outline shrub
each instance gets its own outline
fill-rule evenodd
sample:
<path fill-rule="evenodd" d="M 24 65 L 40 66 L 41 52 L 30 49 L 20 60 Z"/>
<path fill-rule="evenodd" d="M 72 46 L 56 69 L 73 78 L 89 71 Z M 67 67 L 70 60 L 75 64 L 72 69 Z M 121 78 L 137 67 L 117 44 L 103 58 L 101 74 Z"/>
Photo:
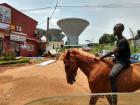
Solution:
<path fill-rule="evenodd" d="M 16 58 L 15 53 L 11 52 L 7 52 L 3 53 L 0 57 L 0 60 L 4 61 L 15 60 Z"/>
<path fill-rule="evenodd" d="M 14 64 L 21 63 L 25 63 L 29 62 L 29 59 L 27 58 L 20 58 L 22 59 L 15 60 L 3 61 L 5 60 L 1 61 L 0 60 L 0 65 L 9 64 Z"/>

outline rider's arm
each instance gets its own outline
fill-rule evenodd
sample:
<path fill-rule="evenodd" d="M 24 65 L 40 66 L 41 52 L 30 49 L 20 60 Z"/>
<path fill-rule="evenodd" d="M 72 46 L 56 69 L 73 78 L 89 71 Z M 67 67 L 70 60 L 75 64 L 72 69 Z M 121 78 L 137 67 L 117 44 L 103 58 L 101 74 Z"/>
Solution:
<path fill-rule="evenodd" d="M 119 50 L 119 48 L 114 48 L 116 49 L 112 49 L 114 50 L 110 52 L 100 58 L 101 59 L 108 57 L 109 57 Z"/>

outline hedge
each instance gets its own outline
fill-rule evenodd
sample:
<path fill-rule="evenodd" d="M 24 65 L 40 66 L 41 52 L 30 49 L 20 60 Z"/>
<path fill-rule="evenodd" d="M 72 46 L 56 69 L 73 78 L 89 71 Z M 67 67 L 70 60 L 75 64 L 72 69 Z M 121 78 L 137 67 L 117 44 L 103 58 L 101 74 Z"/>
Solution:
<path fill-rule="evenodd" d="M 29 61 L 29 59 L 27 58 L 20 58 L 22 59 L 14 60 L 4 61 L 0 61 L 0 65 L 11 64 L 24 63 L 30 62 Z"/>

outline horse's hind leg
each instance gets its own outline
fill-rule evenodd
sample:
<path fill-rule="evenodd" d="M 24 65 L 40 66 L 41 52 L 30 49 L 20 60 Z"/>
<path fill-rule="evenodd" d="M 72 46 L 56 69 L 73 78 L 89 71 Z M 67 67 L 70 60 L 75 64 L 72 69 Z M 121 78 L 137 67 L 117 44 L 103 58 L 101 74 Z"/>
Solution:
<path fill-rule="evenodd" d="M 91 96 L 90 99 L 89 105 L 96 105 L 97 99 L 98 101 L 98 96 Z"/>

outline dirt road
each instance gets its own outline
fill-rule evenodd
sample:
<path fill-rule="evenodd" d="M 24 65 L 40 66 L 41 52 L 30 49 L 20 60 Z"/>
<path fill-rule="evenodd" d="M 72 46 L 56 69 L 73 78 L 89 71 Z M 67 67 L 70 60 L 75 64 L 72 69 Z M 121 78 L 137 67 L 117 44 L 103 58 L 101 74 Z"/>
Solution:
<path fill-rule="evenodd" d="M 29 65 L 20 67 L 8 68 L 0 67 L 1 70 L 0 75 L 0 105 L 24 105 L 24 104 L 29 102 L 35 100 L 48 97 L 59 96 L 81 94 L 85 94 L 90 93 L 88 86 L 87 79 L 83 73 L 78 71 L 78 74 L 76 79 L 76 83 L 73 85 L 71 85 L 67 84 L 65 76 L 63 62 L 59 60 L 56 62 L 46 66 L 33 65 Z M 128 100 L 133 100 L 132 99 L 131 97 L 126 99 L 125 100 L 125 96 L 124 99 L 120 98 L 119 99 L 120 102 L 124 102 L 122 101 L 127 100 L 126 103 L 128 101 L 128 104 L 119 104 L 122 105 L 130 105 Z M 101 105 L 100 102 L 103 103 L 107 103 L 105 99 L 101 99 L 98 101 L 98 105 Z M 139 97 L 137 97 L 137 100 L 139 100 Z M 140 105 L 138 104 L 132 104 L 135 105 Z M 102 105 L 106 105 L 108 104 L 104 104 Z M 139 101 L 136 102 L 139 103 Z"/>
<path fill-rule="evenodd" d="M 89 93 L 89 89 L 88 87 L 87 80 L 84 74 L 81 72 L 78 73 L 77 82 L 76 84 L 72 85 L 67 84 L 66 80 L 65 75 L 64 69 L 62 61 L 56 61 L 56 62 L 51 64 L 47 66 L 43 66 L 35 65 L 20 67 L 12 69 L 9 68 L 9 69 L 4 72 L 0 73 L 0 105 L 22 105 L 30 101 L 46 97 L 57 96 L 73 94 L 80 94 Z"/>

